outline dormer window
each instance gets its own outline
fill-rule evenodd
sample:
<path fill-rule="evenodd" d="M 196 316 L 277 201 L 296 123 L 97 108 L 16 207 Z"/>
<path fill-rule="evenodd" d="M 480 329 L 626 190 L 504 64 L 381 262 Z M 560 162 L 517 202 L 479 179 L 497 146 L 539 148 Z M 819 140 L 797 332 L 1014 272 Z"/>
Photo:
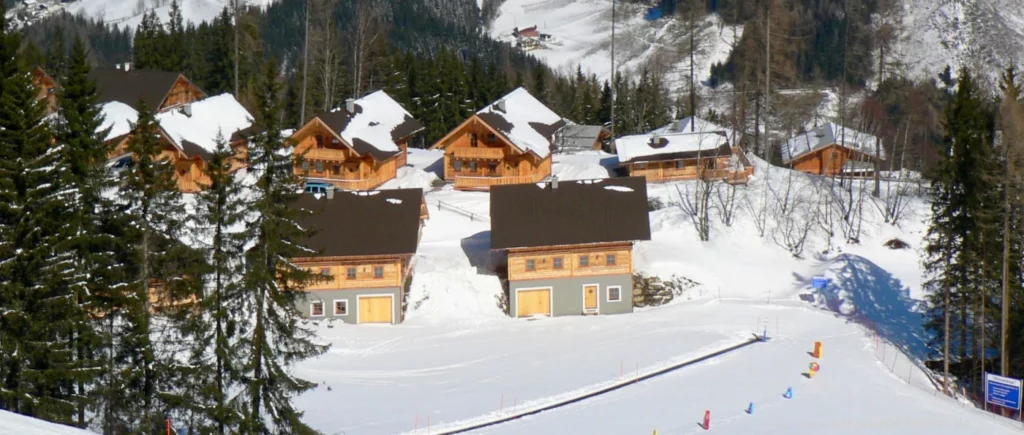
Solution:
<path fill-rule="evenodd" d="M 473 147 L 477 147 L 478 145 L 478 138 L 476 133 L 471 133 L 470 136 L 470 146 Z"/>

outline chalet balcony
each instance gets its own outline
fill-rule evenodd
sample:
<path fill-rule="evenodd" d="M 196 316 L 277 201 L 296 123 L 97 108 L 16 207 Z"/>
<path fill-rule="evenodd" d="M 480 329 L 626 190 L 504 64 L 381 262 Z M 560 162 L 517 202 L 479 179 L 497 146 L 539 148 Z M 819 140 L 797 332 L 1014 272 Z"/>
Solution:
<path fill-rule="evenodd" d="M 324 148 L 316 148 L 312 149 L 309 149 L 303 157 L 307 160 L 314 160 L 341 161 L 345 161 L 347 157 L 343 150 Z"/>
<path fill-rule="evenodd" d="M 504 158 L 505 154 L 505 150 L 502 148 L 476 147 L 459 147 L 453 149 L 453 157 L 461 159 L 480 159 L 499 160 Z"/>
<path fill-rule="evenodd" d="M 547 175 L 543 173 L 521 176 L 463 176 L 457 175 L 455 178 L 455 189 L 462 190 L 489 190 L 490 186 L 500 185 L 517 184 L 536 183 L 545 179 Z"/>

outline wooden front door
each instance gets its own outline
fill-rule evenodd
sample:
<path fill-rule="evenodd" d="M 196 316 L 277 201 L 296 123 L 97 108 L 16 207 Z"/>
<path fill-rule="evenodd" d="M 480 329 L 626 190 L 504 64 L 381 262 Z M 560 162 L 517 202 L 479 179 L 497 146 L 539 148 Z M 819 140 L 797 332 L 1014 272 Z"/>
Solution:
<path fill-rule="evenodd" d="M 551 293 L 551 289 L 537 289 L 535 290 L 523 290 L 517 291 L 517 317 L 526 317 L 541 314 L 551 316 L 551 307 L 550 303 Z"/>
<path fill-rule="evenodd" d="M 359 314 L 358 323 L 392 323 L 393 315 L 393 298 L 390 296 L 373 296 L 369 297 L 358 297 L 358 306 Z"/>
<path fill-rule="evenodd" d="M 585 301 L 584 306 L 585 311 L 598 311 L 598 285 L 585 285 L 584 288 L 584 297 Z"/>

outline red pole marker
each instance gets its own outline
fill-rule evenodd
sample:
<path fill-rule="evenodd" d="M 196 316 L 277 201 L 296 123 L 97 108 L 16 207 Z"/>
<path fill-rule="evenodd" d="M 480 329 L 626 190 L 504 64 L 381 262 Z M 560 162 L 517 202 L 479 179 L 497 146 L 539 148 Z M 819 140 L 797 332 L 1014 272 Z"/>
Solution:
<path fill-rule="evenodd" d="M 706 410 L 704 417 L 704 429 L 709 431 L 710 427 L 711 418 L 711 414 L 710 410 Z"/>

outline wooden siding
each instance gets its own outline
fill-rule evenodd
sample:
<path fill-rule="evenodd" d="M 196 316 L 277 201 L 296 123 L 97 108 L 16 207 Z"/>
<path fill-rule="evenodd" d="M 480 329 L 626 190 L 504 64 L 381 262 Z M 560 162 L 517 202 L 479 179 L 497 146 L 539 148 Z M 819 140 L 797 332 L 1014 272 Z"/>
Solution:
<path fill-rule="evenodd" d="M 46 73 L 41 68 L 37 67 L 32 71 L 32 80 L 34 85 L 37 89 L 37 100 L 46 100 L 47 109 L 47 113 L 51 114 L 56 112 L 58 103 L 56 90 L 57 86 L 56 82 Z"/>
<path fill-rule="evenodd" d="M 579 277 L 600 275 L 619 274 L 632 274 L 632 243 L 612 245 L 567 247 L 544 250 L 524 250 L 510 251 L 508 255 L 508 268 L 509 280 L 522 280 Z M 614 254 L 616 258 L 615 265 L 607 265 L 607 254 Z M 580 265 L 582 256 L 588 256 L 589 266 L 584 267 Z M 555 258 L 562 258 L 562 269 L 555 269 Z M 526 270 L 530 259 L 534 260 L 535 269 L 532 271 Z"/>
<path fill-rule="evenodd" d="M 169 139 L 161 134 L 160 138 L 162 150 L 158 158 L 170 160 L 175 168 L 174 177 L 180 191 L 187 193 L 193 193 L 201 191 L 203 186 L 207 186 L 212 182 L 205 171 L 207 163 L 199 157 L 189 158 L 172 144 Z M 117 158 L 128 153 L 127 149 L 131 134 L 120 138 L 118 143 L 112 147 L 112 151 L 108 155 L 109 159 Z"/>
<path fill-rule="evenodd" d="M 304 267 L 318 274 L 322 273 L 323 269 L 329 269 L 329 278 L 324 281 L 310 285 L 306 291 L 394 287 L 401 287 L 406 277 L 408 262 L 407 258 L 395 258 L 369 259 L 353 257 L 345 259 L 316 259 L 297 262 L 300 267 Z M 377 265 L 384 268 L 383 278 L 375 278 L 374 269 Z M 348 268 L 356 268 L 356 279 L 348 279 Z"/>
<path fill-rule="evenodd" d="M 711 158 L 663 160 L 646 162 L 635 162 L 627 165 L 630 175 L 637 176 L 643 176 L 650 182 L 659 182 L 683 180 L 694 180 L 705 177 L 714 180 L 720 180 L 735 184 L 745 184 L 753 173 L 754 167 L 748 164 L 741 170 L 736 170 L 731 167 L 729 155 Z M 742 151 L 734 148 L 733 153 L 739 155 Z M 711 165 L 709 169 L 706 165 Z"/>
<path fill-rule="evenodd" d="M 842 175 L 842 168 L 850 161 L 863 161 L 868 162 L 873 161 L 873 157 L 869 156 L 848 148 L 842 147 L 837 144 L 833 144 L 800 157 L 790 163 L 793 169 L 806 173 L 827 176 L 837 176 Z"/>
<path fill-rule="evenodd" d="M 454 188 L 464 190 L 486 190 L 493 185 L 538 182 L 551 175 L 551 156 L 541 159 L 534 154 L 521 152 L 477 117 L 473 116 L 462 125 L 432 147 L 445 150 L 444 165 L 445 180 L 456 183 Z"/>
<path fill-rule="evenodd" d="M 167 95 L 158 110 L 160 112 L 164 112 L 185 104 L 191 103 L 204 98 L 206 95 L 196 86 L 183 76 L 179 76 L 177 80 L 169 91 Z"/>
<path fill-rule="evenodd" d="M 400 154 L 383 161 L 379 161 L 369 155 L 361 156 L 345 144 L 325 125 L 315 118 L 292 137 L 296 144 L 295 150 L 296 156 L 303 155 L 305 163 L 296 166 L 295 173 L 307 178 L 327 181 L 341 189 L 356 190 L 367 190 L 375 188 L 396 177 L 398 167 L 406 165 L 407 159 L 407 148 L 404 143 L 400 144 Z"/>

